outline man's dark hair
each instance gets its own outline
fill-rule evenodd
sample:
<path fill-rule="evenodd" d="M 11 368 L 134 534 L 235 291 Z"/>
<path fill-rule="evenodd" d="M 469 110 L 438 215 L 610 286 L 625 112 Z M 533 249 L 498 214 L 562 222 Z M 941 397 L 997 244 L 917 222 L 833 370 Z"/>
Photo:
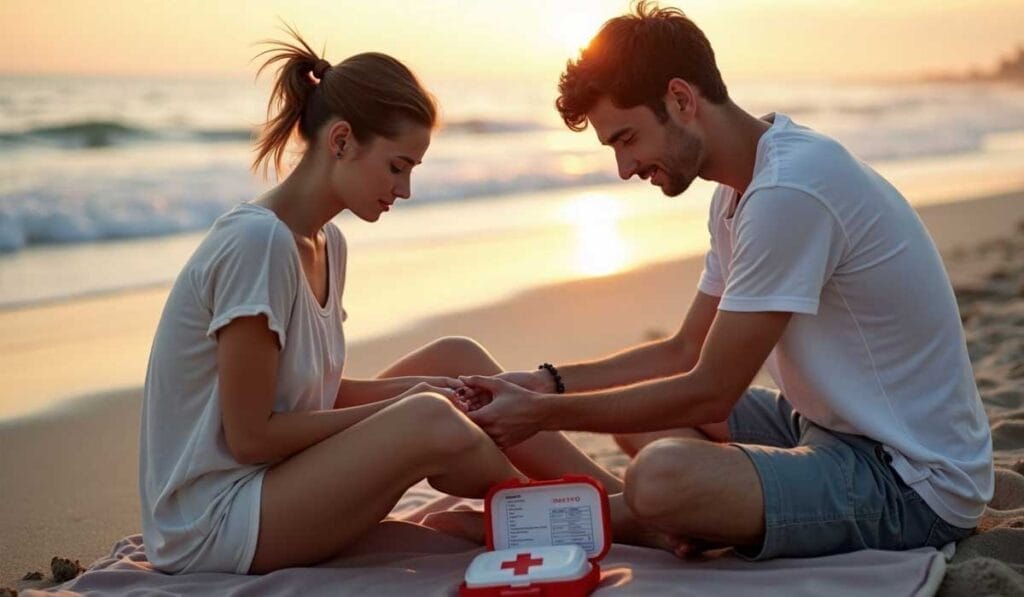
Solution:
<path fill-rule="evenodd" d="M 673 78 L 680 78 L 696 86 L 708 101 L 718 104 L 728 101 L 728 93 L 717 66 L 712 48 L 702 31 L 681 10 L 674 8 L 660 8 L 654 3 L 642 0 L 634 6 L 633 12 L 607 21 L 576 60 L 570 60 L 559 82 L 559 95 L 555 105 L 567 126 L 574 131 L 583 131 L 588 125 L 587 115 L 600 98 L 607 96 L 617 108 L 629 108 L 641 105 L 649 106 L 663 123 L 668 118 L 663 102 L 668 83 Z"/>

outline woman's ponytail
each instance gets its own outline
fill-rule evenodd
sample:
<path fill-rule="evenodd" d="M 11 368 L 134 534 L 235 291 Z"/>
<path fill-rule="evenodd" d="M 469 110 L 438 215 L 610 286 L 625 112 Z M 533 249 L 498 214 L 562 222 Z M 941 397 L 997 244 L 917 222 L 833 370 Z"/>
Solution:
<path fill-rule="evenodd" d="M 258 138 L 253 169 L 265 174 L 271 165 L 280 174 L 283 156 L 290 141 L 296 136 L 308 145 L 313 142 L 320 127 L 332 117 L 344 118 L 352 128 L 352 134 L 361 143 L 370 143 L 377 135 L 394 139 L 408 123 L 433 128 L 437 119 L 437 108 L 434 100 L 405 65 L 388 55 L 372 52 L 354 55 L 333 66 L 311 49 L 296 30 L 289 26 L 286 31 L 294 38 L 294 42 L 268 41 L 271 47 L 256 56 L 269 55 L 257 73 L 257 78 L 266 68 L 280 64 L 268 104 L 267 119 Z"/>
<path fill-rule="evenodd" d="M 315 53 L 294 28 L 286 26 L 288 32 L 297 43 L 269 40 L 262 42 L 272 46 L 256 56 L 270 55 L 257 72 L 257 79 L 265 69 L 280 63 L 268 105 L 266 122 L 262 128 L 256 145 L 257 155 L 252 166 L 255 171 L 261 171 L 265 177 L 270 164 L 279 173 L 286 148 L 302 119 L 311 98 L 330 64 Z"/>

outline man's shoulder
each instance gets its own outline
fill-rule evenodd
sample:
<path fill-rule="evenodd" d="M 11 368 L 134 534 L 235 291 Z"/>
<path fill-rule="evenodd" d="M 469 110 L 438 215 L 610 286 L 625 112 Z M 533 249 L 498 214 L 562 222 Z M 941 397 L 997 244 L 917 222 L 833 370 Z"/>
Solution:
<path fill-rule="evenodd" d="M 803 126 L 795 125 L 779 132 L 773 139 L 771 156 L 781 164 L 797 172 L 813 172 L 823 166 L 846 166 L 856 163 L 856 158 L 838 141 L 824 134 Z"/>
<path fill-rule="evenodd" d="M 862 185 L 865 172 L 865 166 L 837 140 L 806 127 L 793 125 L 775 133 L 767 145 L 763 162 L 751 184 L 751 188 L 782 187 L 800 190 L 819 198 L 836 195 L 835 190 Z"/>

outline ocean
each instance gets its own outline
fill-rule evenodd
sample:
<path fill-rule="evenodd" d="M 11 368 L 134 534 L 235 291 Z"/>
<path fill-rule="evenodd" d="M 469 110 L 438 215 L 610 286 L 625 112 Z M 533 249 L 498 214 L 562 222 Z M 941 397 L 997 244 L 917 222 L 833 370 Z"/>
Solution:
<path fill-rule="evenodd" d="M 0 76 L 0 308 L 16 308 L 77 297 L 170 283 L 213 220 L 236 204 L 253 198 L 271 185 L 250 172 L 253 133 L 266 112 L 267 85 L 246 80 Z M 495 237 L 526 244 L 542 256 L 544 239 L 570 234 L 576 257 L 562 259 L 563 266 L 526 267 L 465 289 L 430 306 L 454 307 L 480 303 L 501 294 L 568 277 L 605 274 L 622 268 L 701 251 L 710 184 L 697 184 L 681 197 L 668 199 L 642 182 L 619 182 L 611 151 L 597 144 L 591 131 L 572 133 L 563 126 L 554 109 L 555 86 L 427 83 L 440 101 L 444 122 L 413 179 L 413 197 L 372 227 L 344 215 L 338 220 L 349 239 L 351 259 L 367 270 L 414 272 L 424 264 L 424 253 L 446 245 L 445 259 L 479 272 L 487 267 L 471 257 Z M 1024 186 L 1024 88 L 992 84 L 864 84 L 800 81 L 735 83 L 729 90 L 738 104 L 757 114 L 778 111 L 834 137 L 898 183 L 912 203 L 958 199 Z M 654 216 L 667 222 L 667 242 L 633 242 L 631 256 L 614 246 L 621 223 Z"/>

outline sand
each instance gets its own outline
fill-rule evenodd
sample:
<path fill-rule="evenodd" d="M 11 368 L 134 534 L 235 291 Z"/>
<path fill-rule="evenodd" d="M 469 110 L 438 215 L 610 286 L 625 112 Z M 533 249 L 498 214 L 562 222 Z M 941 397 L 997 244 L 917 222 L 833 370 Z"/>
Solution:
<path fill-rule="evenodd" d="M 940 590 L 942 595 L 1024 595 L 1024 221 L 1020 221 L 1015 235 L 1002 239 L 981 243 L 970 250 L 961 250 L 945 258 L 958 297 L 968 346 L 982 399 L 992 427 L 996 467 L 996 493 L 979 527 L 979 533 L 961 542 Z"/>
<path fill-rule="evenodd" d="M 977 535 L 962 542 L 939 593 L 946 595 L 1003 594 L 1024 593 L 1024 228 L 1024 195 L 1016 194 L 975 201 L 931 206 L 919 210 L 944 256 L 958 294 L 970 353 L 983 399 L 992 424 L 998 466 L 997 491 Z M 79 399 L 44 413 L 0 423 L 0 587 L 26 588 L 47 585 L 51 556 L 58 555 L 88 563 L 105 554 L 117 539 L 140 530 L 137 490 L 137 449 L 140 390 L 135 388 Z M 507 368 L 531 368 L 541 361 L 564 362 L 598 356 L 675 330 L 691 299 L 701 267 L 700 259 L 682 259 L 602 278 L 587 279 L 531 290 L 496 304 L 438 317 L 387 337 L 351 345 L 347 375 L 369 376 L 406 352 L 442 335 L 469 335 L 481 341 Z M 89 299 L 0 314 L 0 368 L 11 371 L 47 360 L 49 383 L 79 387 L 75 377 L 91 374 L 76 364 L 76 355 L 96 348 L 123 351 L 118 339 L 135 347 L 152 334 L 165 288 Z M 615 469 L 627 462 L 607 437 L 573 433 L 574 439 L 590 454 Z M 112 336 L 102 334 L 90 316 L 112 310 L 125 314 Z M 43 581 L 20 581 L 25 573 L 37 570 L 44 573 Z M 99 345 L 87 341 L 94 333 Z"/>

